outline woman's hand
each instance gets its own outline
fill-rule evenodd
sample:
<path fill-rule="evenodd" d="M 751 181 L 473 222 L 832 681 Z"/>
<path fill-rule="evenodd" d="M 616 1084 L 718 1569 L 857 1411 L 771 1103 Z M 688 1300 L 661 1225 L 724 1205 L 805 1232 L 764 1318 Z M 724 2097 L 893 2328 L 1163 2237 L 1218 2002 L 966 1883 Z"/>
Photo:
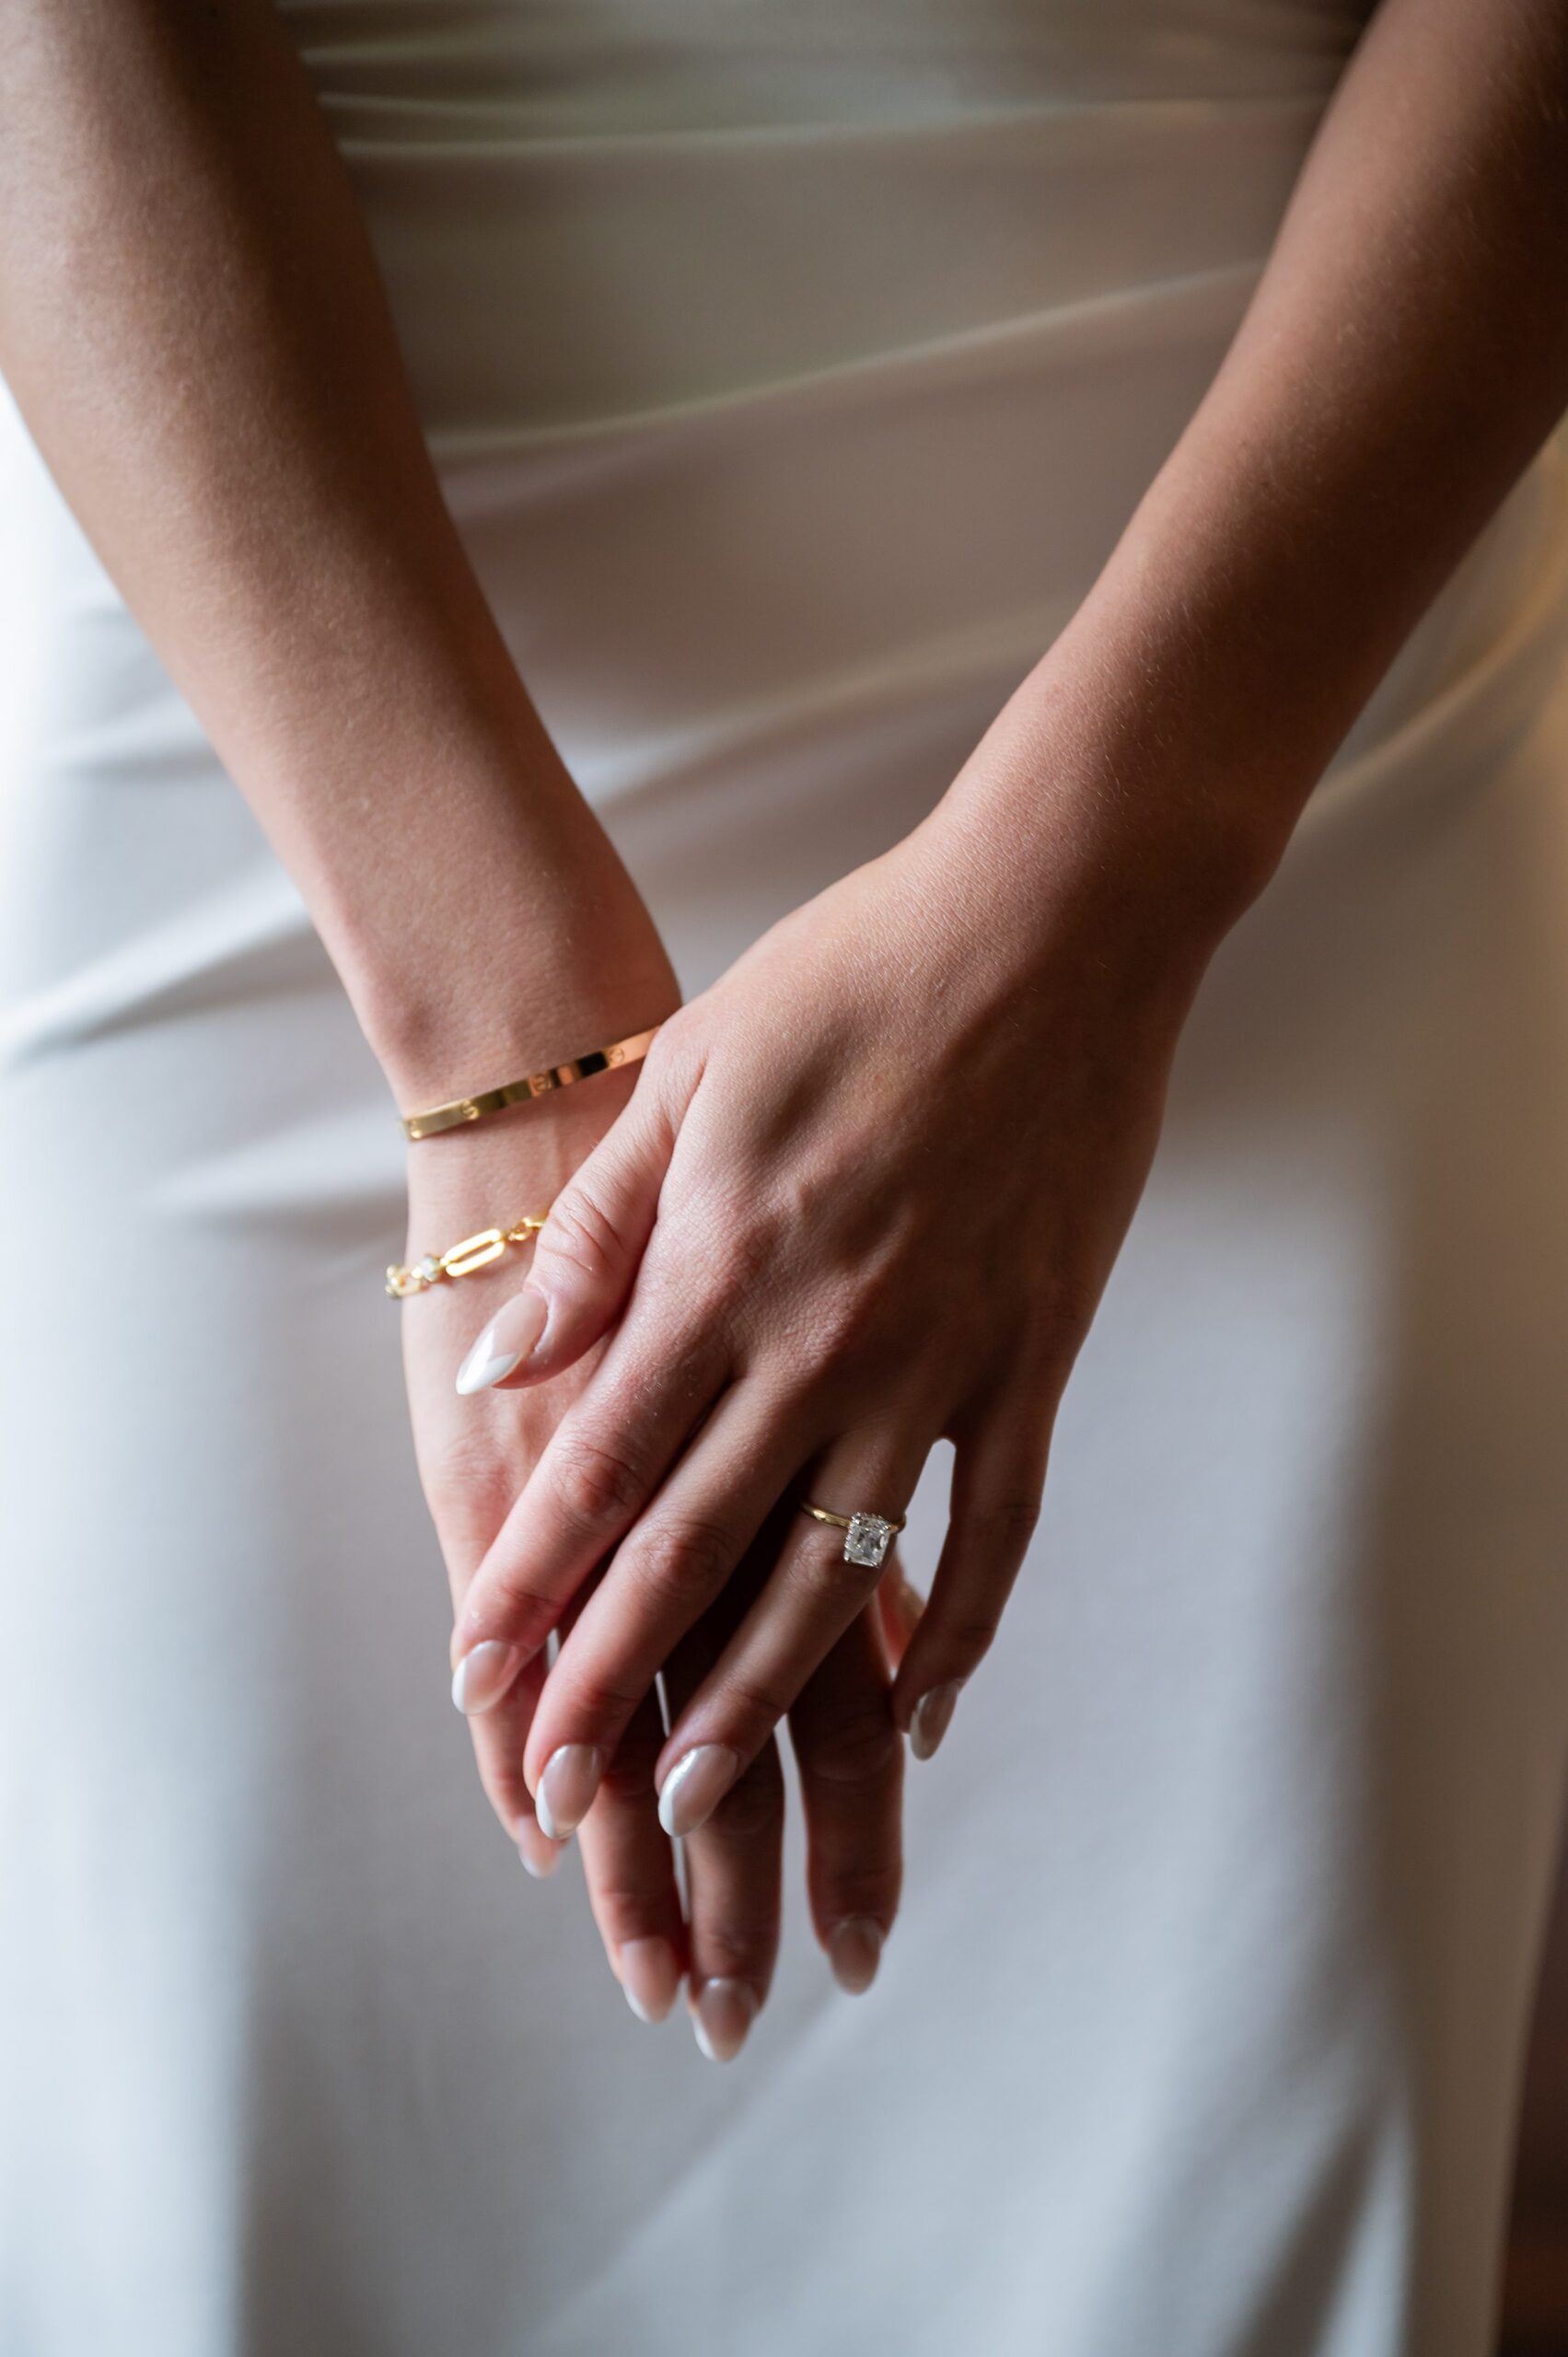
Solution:
<path fill-rule="evenodd" d="M 475 1351 L 469 1381 L 526 1387 L 567 1368 L 621 1321 L 484 1556 L 454 1632 L 454 1660 L 482 1639 L 530 1658 L 593 1566 L 617 1553 L 563 1647 L 524 1752 L 529 1788 L 563 1751 L 608 1754 L 673 1644 L 727 1582 L 781 1497 L 899 1512 L 937 1434 L 958 1445 L 951 1522 L 931 1606 L 899 1672 L 895 1708 L 926 1751 L 993 1629 L 1037 1512 L 1055 1406 L 1153 1156 L 1172 1045 L 1212 948 L 1275 865 L 1311 788 L 1418 616 L 1561 414 L 1568 376 L 1568 310 L 1547 300 L 1568 247 L 1560 127 L 1539 99 L 1568 61 L 1568 17 L 1551 0 L 1384 0 L 1333 98 L 1239 334 L 1084 602 L 916 835 L 778 927 L 667 1029 L 618 1125 L 566 1191 L 527 1284 Z M 796 1515 L 764 1587 L 685 1707 L 657 1761 L 666 1825 L 699 1823 L 735 1779 L 869 1586 L 823 1528 Z"/>
<path fill-rule="evenodd" d="M 916 834 L 775 927 L 660 1033 L 625 1111 L 558 1201 L 525 1284 L 473 1344 L 463 1381 L 505 1391 L 558 1376 L 621 1320 L 480 1562 L 454 1632 L 454 1664 L 481 1643 L 528 1663 L 594 1569 L 615 1551 L 563 1645 L 533 1716 L 523 1759 L 529 1789 L 547 1792 L 561 1762 L 610 1759 L 664 1660 L 728 1584 L 782 1498 L 777 1561 L 724 1650 L 680 1709 L 656 1765 L 665 1829 L 681 1835 L 706 1821 L 876 1588 L 879 1572 L 846 1561 L 842 1535 L 798 1512 L 799 1500 L 900 1516 L 936 1438 L 957 1444 L 950 1523 L 931 1599 L 896 1681 L 895 1711 L 922 1757 L 939 1740 L 957 1692 L 988 1646 L 1037 1518 L 1055 1407 L 1141 1190 L 1156 1144 L 1173 1042 L 1214 938 L 1144 827 L 1133 860 L 1109 854 L 1090 822 L 1040 829 L 1051 857 L 1029 854 L 982 789 L 984 772 L 1030 757 L 1029 732 L 1000 728 Z"/>
<path fill-rule="evenodd" d="M 653 1770 L 665 1736 L 657 1697 L 647 1690 L 625 1722 L 598 1794 L 575 1794 L 572 1761 L 535 1804 L 523 1776 L 523 1755 L 545 1673 L 542 1652 L 515 1680 L 485 1679 L 488 1657 L 475 1659 L 454 1699 L 467 1708 L 482 1785 L 530 1873 L 548 1875 L 590 1798 L 580 1835 L 588 1895 L 612 1969 L 641 2018 L 660 2021 L 674 2005 L 683 1974 L 699 2046 L 717 2060 L 736 2053 L 766 1994 L 778 1945 L 784 1794 L 776 1745 L 763 1744 L 725 1806 L 686 1848 L 687 1912 L 684 1917 L 670 1839 L 658 1823 Z M 912 1625 L 905 1593 L 890 1578 L 873 1610 L 860 1615 L 801 1694 L 791 1717 L 808 1840 L 808 1889 L 817 1932 L 842 1987 L 867 1987 L 897 1906 L 900 1887 L 902 1744 L 890 1716 L 889 1678 Z M 478 1300 L 495 1297 L 516 1259 L 406 1298 L 399 1309 L 418 1463 L 458 1605 L 561 1414 L 590 1378 L 598 1353 L 587 1352 L 566 1375 L 523 1396 L 459 1397 L 451 1379 Z M 633 1076 L 617 1074 L 410 1151 L 410 1259 L 493 1224 L 547 1208 L 625 1099 Z M 680 1708 L 706 1677 L 762 1563 L 742 1568 L 718 1608 L 688 1631 L 662 1667 L 671 1708 Z"/>

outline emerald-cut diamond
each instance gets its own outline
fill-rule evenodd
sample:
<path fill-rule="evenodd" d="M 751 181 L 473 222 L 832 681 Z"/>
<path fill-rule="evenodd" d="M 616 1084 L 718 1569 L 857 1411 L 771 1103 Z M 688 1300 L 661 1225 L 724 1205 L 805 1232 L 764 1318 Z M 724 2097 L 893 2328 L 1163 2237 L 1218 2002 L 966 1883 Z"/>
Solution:
<path fill-rule="evenodd" d="M 894 1525 L 876 1514 L 857 1512 L 852 1515 L 843 1545 L 843 1559 L 858 1565 L 872 1568 L 880 1567 L 894 1535 Z"/>

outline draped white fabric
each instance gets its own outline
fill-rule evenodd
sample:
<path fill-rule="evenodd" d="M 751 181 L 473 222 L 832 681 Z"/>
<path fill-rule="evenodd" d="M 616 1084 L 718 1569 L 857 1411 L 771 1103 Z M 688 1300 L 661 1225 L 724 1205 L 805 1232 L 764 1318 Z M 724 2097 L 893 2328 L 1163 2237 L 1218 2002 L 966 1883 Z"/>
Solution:
<path fill-rule="evenodd" d="M 401 1146 L 389 1097 L 294 890 L 6 408 L 0 427 L 0 2348 L 7 2357 L 1477 2357 L 1485 2345 L 1512 2098 L 1568 1730 L 1568 483 L 1557 455 L 1539 461 L 1410 644 L 1314 799 L 1280 875 L 1215 960 L 1183 1045 L 1156 1170 L 1067 1396 L 1033 1561 L 938 1760 L 911 1774 L 909 1897 L 873 1994 L 839 1995 L 807 1930 L 792 1832 L 789 1933 L 774 1994 L 741 2061 L 715 2071 L 681 2025 L 639 2026 L 601 1964 L 575 1865 L 536 1887 L 494 1826 L 447 1694 L 446 1585 L 413 1473 L 384 1265 L 401 1245 Z M 355 178 L 449 500 L 538 702 L 698 987 L 778 914 L 912 823 L 1082 593 L 1223 353 L 1357 26 L 1353 10 L 1291 0 L 316 0 L 284 12 Z M 917 1575 L 935 1560 L 943 1467 L 933 1464 L 907 1549 Z"/>

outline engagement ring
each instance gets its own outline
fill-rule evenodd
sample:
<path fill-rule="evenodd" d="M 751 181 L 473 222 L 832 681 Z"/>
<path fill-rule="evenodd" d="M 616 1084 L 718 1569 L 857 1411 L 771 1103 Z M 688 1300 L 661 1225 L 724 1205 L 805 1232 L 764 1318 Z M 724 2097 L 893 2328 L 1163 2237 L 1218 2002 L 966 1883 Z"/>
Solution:
<path fill-rule="evenodd" d="M 802 1511 L 819 1521 L 845 1531 L 842 1552 L 846 1562 L 872 1569 L 881 1566 L 894 1536 L 904 1527 L 904 1517 L 891 1518 L 863 1510 L 845 1516 L 809 1502 L 802 1502 Z"/>

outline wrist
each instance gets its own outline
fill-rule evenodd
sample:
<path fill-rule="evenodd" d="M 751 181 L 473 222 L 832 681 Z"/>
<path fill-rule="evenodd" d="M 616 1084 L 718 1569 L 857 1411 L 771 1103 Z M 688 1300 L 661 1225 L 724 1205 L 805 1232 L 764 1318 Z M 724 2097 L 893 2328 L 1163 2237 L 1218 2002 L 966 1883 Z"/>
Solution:
<path fill-rule="evenodd" d="M 464 861 L 458 872 L 433 876 L 428 920 L 356 946 L 340 945 L 340 969 L 358 1019 L 404 1114 L 479 1092 L 608 1045 L 664 1020 L 680 1003 L 679 985 L 651 914 L 587 806 L 567 807 L 552 825 L 534 800 L 526 834 L 499 842 L 494 855 Z M 510 1122 L 518 1109 L 507 1109 L 484 1121 Z"/>
<path fill-rule="evenodd" d="M 488 668 L 482 631 L 391 668 L 372 711 L 354 705 L 353 727 L 275 732 L 230 750 L 307 904 L 366 1037 L 402 1111 L 475 1093 L 648 1028 L 679 1004 L 679 989 L 653 919 L 597 815 L 584 798 L 502 651 Z"/>
<path fill-rule="evenodd" d="M 1040 956 L 1053 956 L 1065 929 L 1134 939 L 1149 970 L 1196 980 L 1222 939 L 1257 897 L 1275 869 L 1308 784 L 1283 775 L 1275 748 L 1251 761 L 1235 741 L 1221 743 L 1205 727 L 1184 727 L 1171 703 L 1159 699 L 1146 666 L 1084 612 L 1019 685 L 970 755 L 928 822 L 973 877 L 977 911 L 992 909 Z"/>
<path fill-rule="evenodd" d="M 412 1257 L 451 1245 L 462 1234 L 526 1215 L 540 1216 L 618 1117 L 638 1086 L 641 1065 L 601 1073 L 583 1083 L 405 1147 Z"/>
<path fill-rule="evenodd" d="M 425 993 L 398 981 L 367 1004 L 356 999 L 356 1011 L 402 1116 L 500 1086 L 606 1047 L 662 1022 L 680 1004 L 679 986 L 657 936 L 638 927 L 587 957 L 581 936 L 567 928 L 530 942 L 528 958 L 496 965 L 453 964 L 443 985 Z M 441 1137 L 493 1132 L 532 1112 L 531 1101 L 495 1110 Z"/>

